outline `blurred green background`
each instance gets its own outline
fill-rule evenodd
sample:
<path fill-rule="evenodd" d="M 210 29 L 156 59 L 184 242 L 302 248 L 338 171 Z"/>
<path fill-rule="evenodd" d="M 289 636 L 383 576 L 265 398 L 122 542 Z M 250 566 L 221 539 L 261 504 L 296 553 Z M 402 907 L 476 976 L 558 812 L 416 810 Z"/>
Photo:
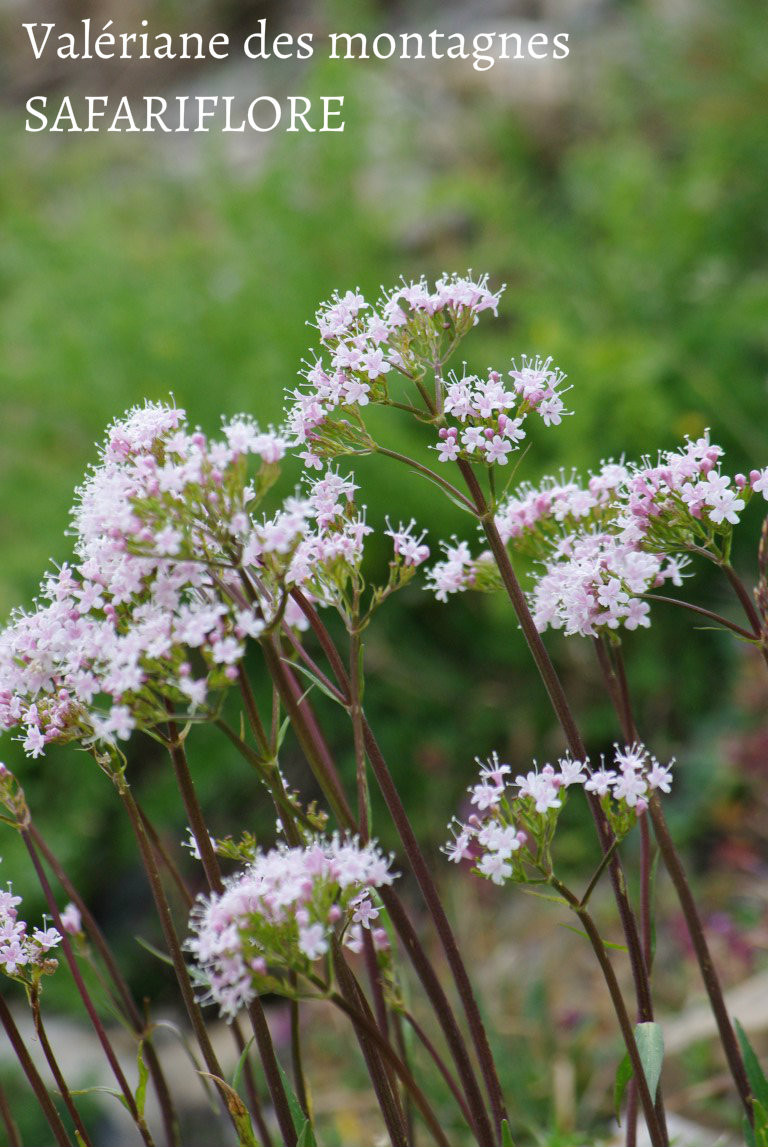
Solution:
<path fill-rule="evenodd" d="M 574 415 L 560 430 L 537 435 L 520 477 L 668 448 L 709 426 L 727 450 L 730 472 L 768 464 L 768 255 L 765 11 L 763 2 L 584 3 L 481 10 L 451 10 L 451 28 L 545 18 L 571 30 L 570 60 L 521 77 L 446 67 L 313 61 L 306 70 L 258 71 L 259 90 L 344 94 L 347 126 L 343 135 L 272 136 L 232 151 L 222 137 L 24 135 L 23 100 L 36 91 L 92 90 L 82 72 L 65 76 L 30 65 L 19 35 L 19 7 L 0 7 L 4 43 L 0 129 L 0 614 L 30 602 L 48 560 L 67 558 L 67 507 L 107 423 L 133 402 L 170 395 L 210 432 L 222 415 L 250 410 L 264 423 L 279 421 L 283 396 L 313 340 L 306 323 L 332 290 L 359 286 L 369 297 L 398 278 L 472 268 L 508 285 L 497 322 L 483 321 L 461 350 L 478 369 L 524 353 L 550 353 L 571 379 Z M 505 602 L 468 596 L 442 607 L 415 586 L 389 607 L 369 633 L 369 709 L 422 835 L 437 843 L 473 771 L 472 757 L 497 748 L 519 764 L 559 748 L 558 734 Z M 658 612 L 652 632 L 628 637 L 627 650 L 643 726 L 654 730 L 657 751 L 695 757 L 710 785 L 682 780 L 681 830 L 692 836 L 712 823 L 712 802 L 735 785 L 721 740 L 760 718 L 734 714 L 745 669 L 741 650 L 722 634 L 695 632 L 687 617 Z M 23 762 L 8 740 L 1 754 L 20 771 L 42 827 L 124 946 L 135 977 L 162 990 L 164 975 L 131 937 L 144 923 L 144 893 L 106 781 L 77 752 L 56 750 L 43 762 Z M 319 3 L 275 9 L 200 0 L 196 4 L 148 3 L 140 11 L 167 29 L 241 30 L 263 13 L 278 31 L 447 26 L 430 8 Z M 270 819 L 226 746 L 199 734 L 190 744 L 196 779 L 217 833 L 265 827 Z M 372 520 L 416 517 L 436 540 L 466 528 L 450 506 L 404 472 L 365 461 L 358 468 Z M 596 752 L 616 736 L 585 642 L 551 644 Z M 132 775 L 146 805 L 174 842 L 184 832 L 165 765 L 149 742 L 132 747 Z M 173 74 L 172 90 L 229 90 L 217 69 Z M 760 521 L 758 510 L 743 528 L 737 563 L 751 583 Z M 6 838 L 3 872 L 39 905 L 12 839 Z M 390 419 L 389 442 L 418 450 L 418 431 Z M 728 611 L 721 585 L 702 577 L 697 600 Z M 342 768 L 351 769 L 351 747 L 343 729 L 330 726 Z M 87 10 L 68 5 L 67 19 L 112 14 L 106 1 Z M 289 756 L 290 775 L 306 782 L 298 756 Z M 162 90 L 162 76 L 143 72 L 152 91 Z M 142 84 L 128 69 L 120 84 Z"/>

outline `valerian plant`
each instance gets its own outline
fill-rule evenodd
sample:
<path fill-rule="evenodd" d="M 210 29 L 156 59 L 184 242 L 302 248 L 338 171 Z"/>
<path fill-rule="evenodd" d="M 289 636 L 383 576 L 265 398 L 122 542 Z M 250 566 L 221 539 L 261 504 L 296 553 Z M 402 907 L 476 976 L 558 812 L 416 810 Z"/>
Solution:
<path fill-rule="evenodd" d="M 302 1050 L 302 1012 L 321 1003 L 337 1008 L 351 1024 L 389 1143 L 508 1145 L 521 1119 L 505 1095 L 478 1000 L 439 890 L 438 859 L 424 854 L 366 712 L 363 634 L 393 594 L 422 574 L 431 557 L 426 530 L 405 512 L 371 524 L 357 480 L 341 459 L 376 453 L 426 479 L 478 526 L 480 546 L 456 537 L 442 541 L 421 583 L 442 602 L 470 589 L 507 594 L 562 731 L 563 749 L 555 764 L 505 762 L 492 753 L 470 790 L 470 814 L 454 824 L 447 855 L 497 886 L 548 887 L 548 897 L 575 914 L 602 973 L 627 1054 L 618 1076 L 629 1087 L 625 1119 L 627 1147 L 634 1145 L 641 1113 L 654 1147 L 670 1147 L 660 1080 L 662 1039 L 651 990 L 652 932 L 650 877 L 653 836 L 680 899 L 744 1117 L 747 1142 L 764 1142 L 763 1088 L 752 1052 L 735 1035 L 698 911 L 663 814 L 662 799 L 672 788 L 672 764 L 659 761 L 635 724 L 621 652 L 621 631 L 648 628 L 654 602 L 676 603 L 730 630 L 766 653 L 766 557 L 754 600 L 730 564 L 733 533 L 750 498 L 768 498 L 768 467 L 729 477 L 710 435 L 637 463 L 609 461 L 585 478 L 563 472 L 535 486 L 517 477 L 532 418 L 553 434 L 566 416 L 566 377 L 550 358 L 526 354 L 476 376 L 452 360 L 475 325 L 501 304 L 486 278 L 452 275 L 435 283 L 405 281 L 370 304 L 358 290 L 335 295 L 314 317 L 319 343 L 287 395 L 284 426 L 263 430 L 250 414 L 226 419 L 217 438 L 191 426 L 173 404 L 145 403 L 112 424 L 72 510 L 73 557 L 45 574 L 34 608 L 15 614 L 0 635 L 0 724 L 34 759 L 74 741 L 110 779 L 134 833 L 193 1040 L 238 1144 L 316 1143 L 311 1087 Z M 89 1134 L 42 1026 L 41 983 L 57 964 L 47 953 L 59 946 L 141 1142 L 180 1144 L 176 1105 L 154 1044 L 152 1018 L 137 1002 L 94 916 L 35 824 L 19 781 L 6 770 L 0 779 L 4 821 L 21 835 L 49 907 L 51 925 L 28 933 L 11 890 L 0 895 L 0 967 L 26 991 L 41 1043 L 72 1128 L 63 1121 L 4 1001 L 2 1022 L 57 1144 L 90 1143 Z M 246 823 L 222 841 L 212 837 L 194 785 L 190 729 L 201 722 L 214 726 L 251 766 L 258 795 L 275 810 L 275 838 L 258 842 Z M 208 890 L 195 898 L 134 792 L 126 742 L 139 732 L 156 739 L 166 752 Z M 591 754 L 541 634 L 551 628 L 591 639 L 617 720 L 617 743 L 609 760 Z M 564 883 L 558 862 L 557 828 L 566 800 L 583 800 L 591 810 L 597 837 L 594 873 L 580 894 Z M 745 616 L 741 624 L 658 591 L 678 586 L 702 559 L 721 569 Z M 80 968 L 92 962 L 137 1040 L 138 1084 L 129 1083 Z M 612 886 L 634 997 L 628 1002 L 588 904 L 603 875 Z M 423 458 L 402 455 L 369 426 L 372 405 L 415 420 L 423 427 Z M 345 711 L 355 762 L 353 783 L 335 765 L 316 698 L 326 698 Z M 243 1096 L 225 1077 L 208 1030 L 211 1003 L 230 1024 L 243 1069 Z M 280 1064 L 262 1003 L 264 995 L 285 997 L 291 1015 L 291 1081 Z M 397 874 L 408 870 L 415 881 L 452 984 L 444 984 L 424 945 L 433 943 L 398 890 Z M 312 801 L 288 784 L 281 757 L 291 728 L 322 796 Z M 375 843 L 370 785 L 377 785 L 400 843 L 396 860 Z M 620 845 L 635 830 L 641 841 L 637 904 L 630 896 Z M 293 453 L 305 463 L 302 480 L 278 500 L 281 461 Z M 391 559 L 378 570 L 367 541 L 377 531 L 391 542 Z M 526 593 L 515 572 L 515 555 L 534 561 L 535 573 Z M 157 1129 L 144 1116 L 150 1080 L 162 1115 Z M 19 1140 L 4 1096 L 0 1108 L 11 1143 Z M 180 921 L 167 892 L 171 881 L 189 916 Z M 269 704 L 250 679 L 259 670 L 270 687 Z M 439 1082 L 422 1088 L 427 1067 Z"/>

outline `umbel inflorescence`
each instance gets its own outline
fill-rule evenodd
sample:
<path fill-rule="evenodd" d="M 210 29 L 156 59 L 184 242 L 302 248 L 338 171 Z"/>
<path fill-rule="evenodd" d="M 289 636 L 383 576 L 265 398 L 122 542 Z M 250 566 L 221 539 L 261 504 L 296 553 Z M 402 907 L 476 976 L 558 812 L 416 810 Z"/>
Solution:
<path fill-rule="evenodd" d="M 231 1018 L 259 992 L 278 991 L 285 995 L 288 987 L 275 976 L 282 972 L 309 974 L 313 964 L 328 954 L 334 938 L 355 953 L 363 949 L 362 929 L 369 929 L 376 949 L 383 952 L 389 945 L 386 930 L 374 924 L 380 913 L 374 899 L 376 889 L 392 883 L 391 861 L 373 844 L 362 846 L 355 840 L 341 840 L 336 836 L 329 840 L 313 839 L 301 848 L 278 847 L 267 852 L 258 852 L 245 870 L 229 881 L 224 892 L 197 903 L 191 918 L 193 934 L 186 944 L 204 974 L 210 1000 L 218 1004 L 223 1016 Z"/>
<path fill-rule="evenodd" d="M 76 559 L 46 575 L 35 610 L 18 614 L 0 635 L 0 722 L 5 729 L 18 729 L 27 754 L 39 757 L 50 742 L 113 743 L 167 719 L 167 703 L 197 720 L 214 710 L 217 695 L 234 680 L 247 643 L 284 625 L 305 629 L 307 622 L 290 594 L 297 587 L 316 603 L 345 608 L 350 586 L 358 578 L 366 537 L 372 532 L 354 501 L 355 483 L 330 469 L 267 514 L 261 504 L 275 480 L 290 440 L 278 431 L 261 432 L 246 415 L 225 422 L 220 440 L 188 428 L 183 410 L 161 404 L 147 404 L 131 411 L 110 429 L 98 463 L 81 487 L 72 516 Z M 380 600 L 406 583 L 430 552 L 410 525 L 386 528 L 395 549 L 385 582 L 377 591 Z"/>
<path fill-rule="evenodd" d="M 560 814 L 572 786 L 582 786 L 585 792 L 596 795 L 616 837 L 621 840 L 647 808 L 652 792 L 670 793 L 672 762 L 663 766 L 641 745 L 620 747 L 616 744 L 610 766 L 602 759 L 598 768 L 564 755 L 555 766 L 548 764 L 516 776 L 511 784 L 511 765 L 500 763 L 496 753 L 484 764 L 480 761 L 479 781 L 468 789 L 474 810 L 465 823 L 456 819 L 452 825 L 453 839 L 444 849 L 452 862 L 471 861 L 477 873 L 500 885 L 508 881 L 527 882 L 532 873 L 545 877 L 552 871 L 550 848 Z"/>

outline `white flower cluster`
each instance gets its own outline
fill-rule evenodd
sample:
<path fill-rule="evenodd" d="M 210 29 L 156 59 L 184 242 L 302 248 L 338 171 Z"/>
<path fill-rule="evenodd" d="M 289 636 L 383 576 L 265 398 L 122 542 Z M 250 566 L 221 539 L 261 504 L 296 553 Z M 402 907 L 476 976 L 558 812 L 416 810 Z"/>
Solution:
<path fill-rule="evenodd" d="M 678 586 L 682 584 L 682 572 L 687 561 L 645 552 L 630 545 L 615 535 L 604 533 L 567 534 L 555 547 L 542 575 L 537 579 L 531 595 L 531 609 L 537 628 L 542 631 L 549 627 L 563 630 L 567 634 L 596 635 L 602 628 L 632 630 L 650 625 L 650 606 L 641 596 L 668 580 Z"/>
<path fill-rule="evenodd" d="M 460 458 L 492 464 L 507 465 L 509 454 L 518 449 L 526 434 L 523 425 L 530 411 L 536 411 L 547 426 L 558 425 L 567 413 L 560 388 L 565 376 L 553 366 L 550 359 L 543 361 L 539 358 L 529 361 L 524 355 L 522 366 L 509 372 L 514 385 L 508 389 L 498 371 L 490 370 L 487 379 L 465 374 L 461 379 L 451 374 L 444 386 L 443 410 L 453 421 L 439 430 L 438 459 L 442 462 L 454 461 Z"/>
<path fill-rule="evenodd" d="M 276 431 L 263 432 L 244 415 L 224 423 L 222 440 L 212 440 L 186 427 L 184 412 L 159 403 L 134 409 L 111 427 L 98 464 L 83 483 L 73 514 L 76 560 L 45 577 L 36 609 L 16 615 L 0 634 L 0 729 L 17 729 L 27 754 L 39 757 L 50 741 L 113 742 L 166 719 L 166 701 L 193 714 L 207 706 L 211 694 L 234 680 L 248 639 L 258 639 L 276 623 L 306 629 L 306 620 L 289 593 L 294 586 L 322 604 L 336 604 L 347 580 L 359 569 L 369 528 L 353 502 L 355 483 L 331 471 L 309 483 L 305 497 L 290 496 L 271 516 L 256 516 L 260 500 L 274 481 L 288 441 Z M 411 525 L 389 532 L 395 548 L 388 591 L 404 584 L 430 552 Z M 250 478 L 249 455 L 260 463 Z"/>
<path fill-rule="evenodd" d="M 695 441 L 687 440 L 681 451 L 661 453 L 655 466 L 645 459 L 639 464 L 609 461 L 582 483 L 576 474 L 547 477 L 537 486 L 525 482 L 499 503 L 494 518 L 502 541 L 513 549 L 540 562 L 529 598 L 537 629 L 561 629 L 567 634 L 594 636 L 605 630 L 647 628 L 650 624 L 650 606 L 645 596 L 668 582 L 680 587 L 691 553 L 704 549 L 718 557 L 751 496 L 760 492 L 768 501 L 768 468 L 732 478 L 721 472 L 722 450 L 705 435 Z M 482 575 L 490 557 L 484 553 L 474 558 L 465 542 L 443 547 L 447 560 L 436 563 L 428 573 L 428 583 L 440 601 L 467 588 L 495 588 L 494 580 Z"/>
<path fill-rule="evenodd" d="M 323 434 L 332 427 L 332 415 L 361 409 L 373 402 L 388 402 L 388 374 L 394 368 L 410 379 L 422 377 L 426 363 L 431 364 L 451 351 L 486 309 L 496 314 L 500 293 L 489 291 L 486 275 L 478 280 L 456 275 L 442 277 L 431 289 L 425 279 L 403 284 L 386 293 L 372 306 L 358 290 L 335 295 L 318 310 L 315 321 L 324 351 L 302 371 L 305 385 L 289 393 L 287 425 L 297 444 L 305 447 L 301 456 L 307 466 L 321 470 L 328 446 Z"/>
<path fill-rule="evenodd" d="M 527 866 L 538 863 L 551 841 L 558 815 L 564 804 L 566 790 L 577 784 L 599 797 L 614 828 L 621 836 L 627 831 L 636 816 L 645 812 L 652 791 L 670 793 L 672 762 L 662 766 L 642 745 L 616 746 L 610 768 L 603 761 L 593 770 L 588 760 L 577 761 L 566 755 L 555 766 L 548 764 L 516 776 L 512 784 L 507 779 L 513 773 L 510 765 L 500 763 L 496 752 L 485 764 L 477 757 L 480 768 L 479 780 L 468 789 L 471 804 L 475 810 L 465 823 L 455 818 L 450 827 L 454 837 L 443 849 L 453 862 L 472 860 L 475 872 L 500 885 L 510 880 L 525 880 Z"/>
<path fill-rule="evenodd" d="M 25 983 L 33 983 L 35 976 L 55 970 L 57 961 L 48 955 L 61 943 L 61 936 L 55 927 L 36 928 L 29 934 L 26 922 L 18 917 L 18 908 L 22 898 L 14 894 L 10 883 L 5 891 L 0 890 L 0 969 L 7 976 Z"/>
<path fill-rule="evenodd" d="M 261 990 L 280 991 L 280 981 L 274 974 L 286 971 L 304 972 L 329 951 L 332 936 L 356 953 L 362 946 L 362 929 L 370 929 L 374 945 L 381 950 L 389 946 L 386 931 L 374 925 L 380 913 L 373 900 L 372 891 L 393 882 L 390 861 L 373 842 L 361 847 L 359 842 L 335 836 L 328 840 L 316 839 L 304 847 L 281 847 L 258 853 L 245 871 L 228 881 L 224 893 L 198 900 L 190 919 L 192 935 L 186 942 L 207 987 L 206 1002 L 214 1002 L 229 1020 Z"/>

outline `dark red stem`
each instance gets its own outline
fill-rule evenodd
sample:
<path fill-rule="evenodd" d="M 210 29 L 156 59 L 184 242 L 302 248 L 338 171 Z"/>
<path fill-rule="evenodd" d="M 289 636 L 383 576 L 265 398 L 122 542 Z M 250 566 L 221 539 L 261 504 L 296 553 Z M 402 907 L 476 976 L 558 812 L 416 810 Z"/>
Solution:
<path fill-rule="evenodd" d="M 99 926 L 85 902 L 38 830 L 33 822 L 29 826 L 29 831 L 36 845 L 68 897 L 77 907 L 86 931 L 101 957 L 123 1004 L 126 1016 L 137 1036 L 144 1039 L 145 1060 L 151 1076 L 161 1111 L 166 1138 L 170 1147 L 178 1145 L 178 1122 L 170 1092 L 161 1065 L 151 1041 L 146 1037 L 146 1026 L 123 975 Z"/>
<path fill-rule="evenodd" d="M 27 1078 L 34 1092 L 39 1105 L 49 1125 L 59 1147 L 72 1147 L 72 1142 L 63 1123 L 29 1054 L 2 994 L 0 994 L 0 1018 L 12 1047 Z"/>
<path fill-rule="evenodd" d="M 61 935 L 61 946 L 82 1001 L 125 1101 L 127 1108 L 147 1147 L 153 1147 L 153 1141 L 145 1122 L 137 1108 L 133 1093 L 125 1077 L 100 1018 L 97 1013 L 83 979 L 67 933 L 62 924 L 57 903 L 28 827 L 21 827 L 20 831 L 48 905 L 54 924 Z"/>
<path fill-rule="evenodd" d="M 649 810 L 660 852 L 678 897 L 718 1029 L 723 1049 L 747 1118 L 753 1124 L 754 1114 L 751 1091 L 740 1049 L 727 1010 L 720 981 L 713 962 L 697 906 L 679 855 L 670 834 L 658 797 L 655 792 L 650 799 Z M 619 648 L 616 653 L 617 678 L 622 701 L 616 709 L 623 734 L 628 743 L 639 740 L 632 710 L 623 659 Z"/>

